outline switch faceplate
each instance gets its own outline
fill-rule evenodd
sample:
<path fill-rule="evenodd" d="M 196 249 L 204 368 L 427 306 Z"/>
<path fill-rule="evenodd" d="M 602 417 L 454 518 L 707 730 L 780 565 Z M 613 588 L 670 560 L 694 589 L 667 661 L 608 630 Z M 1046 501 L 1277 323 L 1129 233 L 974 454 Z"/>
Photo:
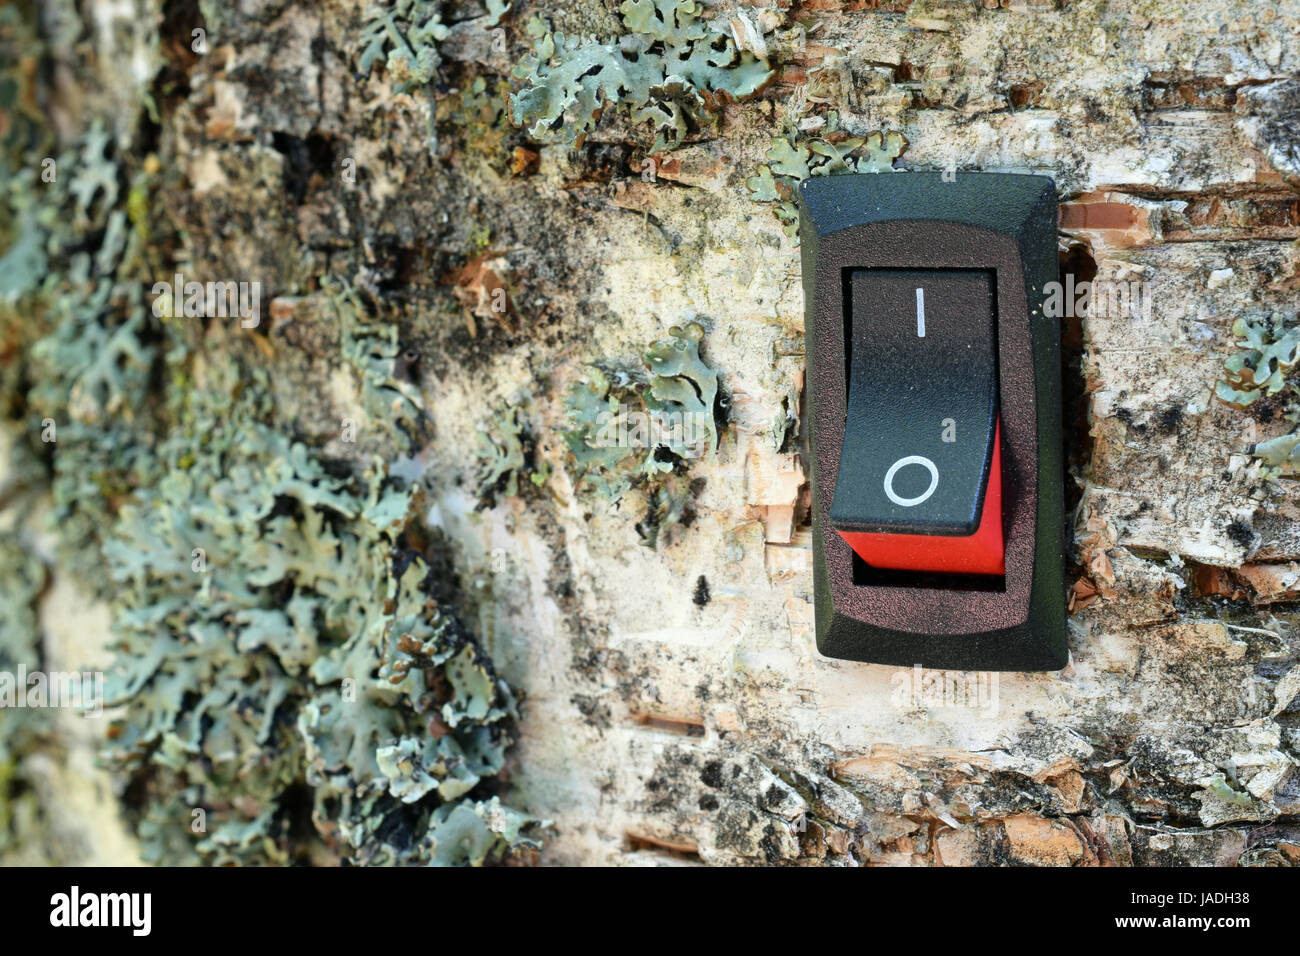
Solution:
<path fill-rule="evenodd" d="M 1045 285 L 1057 279 L 1055 187 L 1049 178 L 961 172 L 949 183 L 938 173 L 880 173 L 810 179 L 800 193 L 812 462 L 815 591 L 818 649 L 828 657 L 948 669 L 1051 670 L 1066 665 L 1058 320 L 1044 314 Z"/>

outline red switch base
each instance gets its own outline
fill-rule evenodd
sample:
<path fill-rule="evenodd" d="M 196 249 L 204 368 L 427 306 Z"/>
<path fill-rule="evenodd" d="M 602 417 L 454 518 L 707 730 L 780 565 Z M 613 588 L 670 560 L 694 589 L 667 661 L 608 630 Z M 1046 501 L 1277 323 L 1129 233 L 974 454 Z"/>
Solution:
<path fill-rule="evenodd" d="M 840 535 L 868 565 L 888 569 L 948 573 L 1001 575 L 1005 573 L 1004 544 L 1002 521 L 1002 479 L 999 417 L 996 429 L 987 487 L 979 526 L 973 534 L 964 536 L 948 536 L 853 532 L 839 531 Z"/>

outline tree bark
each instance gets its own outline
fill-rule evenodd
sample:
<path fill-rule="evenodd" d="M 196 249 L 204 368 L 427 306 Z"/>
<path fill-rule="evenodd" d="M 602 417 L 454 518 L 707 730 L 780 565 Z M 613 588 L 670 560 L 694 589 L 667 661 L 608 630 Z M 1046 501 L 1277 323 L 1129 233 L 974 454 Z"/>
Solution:
<path fill-rule="evenodd" d="M 611 3 L 515 5 L 497 27 L 485 7 L 446 4 L 435 79 L 426 90 L 396 93 L 391 69 L 359 70 L 362 2 L 94 3 L 86 66 L 57 61 L 48 110 L 69 133 L 99 115 L 122 147 L 152 154 L 160 165 L 152 202 L 175 231 L 157 242 L 158 274 L 260 280 L 265 307 L 260 329 L 209 331 L 201 346 L 209 363 L 240 334 L 257 347 L 230 354 L 268 370 L 279 425 L 325 457 L 364 465 L 373 454 L 420 472 L 428 531 L 446 557 L 444 596 L 522 699 L 503 801 L 550 822 L 542 863 L 1165 865 L 1293 863 L 1300 859 L 1300 635 L 1300 528 L 1294 480 L 1266 472 L 1251 447 L 1293 429 L 1292 384 L 1241 409 L 1215 398 L 1228 359 L 1242 350 L 1233 322 L 1296 321 L 1300 95 L 1300 5 L 1228 2 L 810 2 L 709 10 L 753 22 L 775 76 L 757 95 L 704 112 L 679 145 L 652 152 L 653 133 L 611 103 L 580 143 L 547 143 L 510 124 L 503 92 L 526 83 L 509 72 L 533 44 L 524 27 L 539 13 L 559 32 L 612 44 L 625 29 Z M 814 646 L 799 248 L 770 202 L 757 202 L 749 185 L 780 136 L 833 110 L 846 134 L 899 131 L 909 142 L 895 169 L 1029 172 L 1052 176 L 1060 193 L 1062 271 L 1081 281 L 1143 282 L 1150 309 L 1063 319 L 1070 543 L 1070 665 L 1058 674 L 943 675 L 821 658 Z M 599 368 L 612 398 L 644 401 L 656 373 L 643 355 L 696 322 L 703 333 L 690 383 L 717 372 L 716 446 L 645 478 L 575 460 L 575 393 Z M 332 302 L 345 286 L 397 328 L 402 362 L 429 423 L 408 451 L 394 442 L 341 353 Z M 72 858 L 131 857 L 122 827 L 85 827 Z M 47 647 L 68 639 L 68 600 L 43 600 L 40 621 Z M 51 816 L 72 819 L 83 796 L 70 784 L 49 794 Z M 53 595 L 76 590 L 52 556 Z M 357 422 L 356 443 L 340 440 L 339 422 Z M 207 52 L 193 52 L 188 37 L 202 26 Z M 96 640 L 111 643 L 102 611 Z"/>

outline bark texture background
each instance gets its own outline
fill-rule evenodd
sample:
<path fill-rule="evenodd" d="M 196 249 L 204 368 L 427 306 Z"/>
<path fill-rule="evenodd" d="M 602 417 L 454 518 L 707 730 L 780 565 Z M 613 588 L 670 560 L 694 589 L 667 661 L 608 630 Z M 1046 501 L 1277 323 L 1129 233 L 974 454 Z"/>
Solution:
<path fill-rule="evenodd" d="M 283 426 L 325 455 L 361 463 L 374 453 L 421 477 L 430 532 L 445 554 L 449 593 L 502 675 L 523 697 L 504 799 L 554 824 L 540 856 L 547 863 L 1290 864 L 1300 861 L 1300 526 L 1293 480 L 1264 473 L 1250 446 L 1290 431 L 1288 389 L 1239 410 L 1215 399 L 1238 319 L 1296 318 L 1300 224 L 1300 4 L 1155 0 L 810 2 L 713 8 L 776 72 L 757 97 L 723 105 L 674 149 L 650 150 L 655 135 L 611 105 L 580 143 L 541 144 L 509 124 L 502 89 L 532 42 L 524 27 L 539 12 L 564 34 L 612 43 L 625 29 L 606 3 L 514 5 L 497 26 L 486 8 L 447 5 L 433 92 L 396 93 L 391 70 L 359 71 L 364 3 L 87 1 L 80 9 L 95 25 L 81 65 L 101 86 L 52 85 L 51 122 L 70 131 L 97 112 L 120 141 L 157 157 L 157 203 L 175 227 L 158 273 L 262 281 L 265 322 L 255 331 L 227 328 L 205 340 L 209 363 L 239 334 L 261 342 L 230 357 L 266 368 Z M 800 395 L 804 368 L 799 250 L 773 209 L 747 187 L 779 137 L 823 132 L 830 110 L 845 133 L 901 132 L 909 142 L 897 168 L 1034 172 L 1054 177 L 1062 199 L 1061 268 L 1081 279 L 1148 282 L 1151 309 L 1063 322 L 1072 538 L 1070 664 L 1062 673 L 954 679 L 980 699 L 956 703 L 912 671 L 824 659 L 815 652 Z M 717 372 L 718 450 L 629 486 L 586 481 L 564 436 L 574 428 L 574 391 L 600 367 L 617 395 L 621 375 L 651 375 L 641 353 L 694 321 L 703 331 L 693 383 Z M 340 355 L 330 281 L 365 293 L 399 329 L 403 367 L 432 423 L 410 458 L 383 437 Z M 135 853 L 108 776 L 88 768 L 93 739 L 74 727 L 46 760 L 44 808 L 70 859 L 128 859 Z M 93 657 L 110 643 L 107 610 L 85 604 L 50 550 L 51 582 L 40 601 L 42 641 L 55 658 Z M 340 420 L 358 422 L 356 444 L 339 440 Z M 146 93 L 156 119 L 131 126 Z M 207 30 L 207 52 L 192 52 L 191 28 Z M 428 140 L 430 103 L 437 106 L 436 153 Z M 508 291 L 508 311 L 492 310 L 495 289 Z"/>

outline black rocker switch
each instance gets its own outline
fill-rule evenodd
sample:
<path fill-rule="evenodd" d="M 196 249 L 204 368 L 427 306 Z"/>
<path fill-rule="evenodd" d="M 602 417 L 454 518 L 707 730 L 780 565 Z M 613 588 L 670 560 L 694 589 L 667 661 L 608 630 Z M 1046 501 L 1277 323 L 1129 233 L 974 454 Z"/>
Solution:
<path fill-rule="evenodd" d="M 848 271 L 845 293 L 850 339 L 847 419 L 830 514 L 832 524 L 859 553 L 854 541 L 871 542 L 857 533 L 893 532 L 899 535 L 961 537 L 971 536 L 980 528 L 997 428 L 997 378 L 993 275 L 985 270 L 856 269 Z M 935 543 L 922 539 L 923 552 L 916 560 L 894 560 L 898 547 L 868 548 L 879 566 L 1002 574 L 1001 516 L 989 528 L 997 532 L 983 555 L 956 555 L 953 548 L 924 547 Z"/>
<path fill-rule="evenodd" d="M 814 178 L 802 183 L 800 195 L 812 461 L 814 581 L 818 649 L 827 656 L 880 663 L 974 670 L 1053 670 L 1066 665 L 1058 319 L 1044 314 L 1046 284 L 1057 279 L 1055 187 L 1049 179 L 1034 176 L 964 173 L 947 182 L 940 173 L 883 173 Z"/>

